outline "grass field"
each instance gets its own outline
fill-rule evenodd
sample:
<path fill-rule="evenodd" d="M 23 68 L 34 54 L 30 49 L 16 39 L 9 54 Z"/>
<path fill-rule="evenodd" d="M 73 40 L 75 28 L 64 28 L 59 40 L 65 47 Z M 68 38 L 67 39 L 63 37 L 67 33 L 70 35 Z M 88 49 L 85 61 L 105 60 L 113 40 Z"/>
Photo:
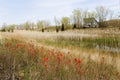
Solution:
<path fill-rule="evenodd" d="M 3 80 L 13 80 L 17 79 L 22 80 L 119 80 L 120 76 L 120 46 L 120 34 L 119 30 L 115 29 L 103 29 L 105 30 L 97 29 L 84 29 L 86 30 L 80 29 L 82 30 L 70 30 L 63 32 L 55 33 L 57 32 L 47 32 L 41 33 L 43 32 L 29 31 L 16 31 L 13 33 L 4 32 L 4 33 L 0 32 L 0 79 Z"/>

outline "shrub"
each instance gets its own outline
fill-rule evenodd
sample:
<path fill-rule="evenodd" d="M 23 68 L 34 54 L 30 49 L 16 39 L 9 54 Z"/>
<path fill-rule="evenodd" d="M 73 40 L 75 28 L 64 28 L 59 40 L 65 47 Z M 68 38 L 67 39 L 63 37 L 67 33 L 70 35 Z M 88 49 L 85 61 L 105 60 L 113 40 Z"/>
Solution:
<path fill-rule="evenodd" d="M 56 32 L 59 32 L 59 26 L 56 26 Z"/>
<path fill-rule="evenodd" d="M 74 30 L 76 28 L 76 24 L 74 24 L 73 27 Z"/>
<path fill-rule="evenodd" d="M 42 32 L 44 32 L 44 29 L 42 27 Z"/>

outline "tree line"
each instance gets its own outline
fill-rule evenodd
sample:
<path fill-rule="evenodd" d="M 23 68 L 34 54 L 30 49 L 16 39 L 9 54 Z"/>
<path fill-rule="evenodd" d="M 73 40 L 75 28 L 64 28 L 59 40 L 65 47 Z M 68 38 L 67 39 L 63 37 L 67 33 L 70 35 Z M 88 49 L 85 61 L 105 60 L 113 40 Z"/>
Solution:
<path fill-rule="evenodd" d="M 91 11 L 87 10 L 77 9 L 73 10 L 72 15 L 71 15 L 68 17 L 64 16 L 60 19 L 56 17 L 54 17 L 54 25 L 55 23 L 54 27 L 56 27 L 56 32 L 60 31 L 59 30 L 63 31 L 72 27 L 73 29 L 78 28 L 83 28 L 84 21 L 82 20 L 85 18 L 95 18 L 99 23 L 99 27 L 103 28 L 107 26 L 111 26 L 114 27 L 116 26 L 120 28 L 120 21 L 119 17 L 120 19 L 119 15 L 118 18 L 119 19 L 113 20 L 113 16 L 115 16 L 113 11 L 108 8 L 107 8 L 103 6 L 100 6 L 96 8 L 95 11 Z M 37 23 L 31 22 L 28 21 L 22 24 L 16 25 L 13 24 L 9 25 L 3 24 L 2 29 L 2 31 L 6 31 L 11 32 L 9 31 L 13 32 L 15 30 L 13 29 L 26 30 L 36 30 L 44 32 L 45 28 L 50 27 L 51 27 L 50 21 L 43 20 L 39 20 Z M 110 21 L 107 21 L 108 20 Z"/>

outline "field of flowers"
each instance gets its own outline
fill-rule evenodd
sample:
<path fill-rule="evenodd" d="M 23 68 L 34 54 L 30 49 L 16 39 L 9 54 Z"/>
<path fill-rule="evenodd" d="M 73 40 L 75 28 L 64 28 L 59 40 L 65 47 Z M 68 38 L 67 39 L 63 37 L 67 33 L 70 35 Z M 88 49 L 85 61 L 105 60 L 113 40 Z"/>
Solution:
<path fill-rule="evenodd" d="M 94 61 L 88 57 L 88 59 L 86 59 L 82 58 L 77 55 L 73 55 L 76 53 L 67 52 L 63 52 L 59 50 L 53 49 L 47 49 L 43 46 L 34 45 L 34 44 L 31 40 L 30 42 L 26 42 L 23 40 L 18 38 L 14 38 L 6 39 L 8 38 L 4 38 L 0 40 L 0 80 L 119 80 L 120 76 L 120 74 L 119 72 L 114 65 L 106 63 L 106 59 L 103 55 L 98 61 Z"/>

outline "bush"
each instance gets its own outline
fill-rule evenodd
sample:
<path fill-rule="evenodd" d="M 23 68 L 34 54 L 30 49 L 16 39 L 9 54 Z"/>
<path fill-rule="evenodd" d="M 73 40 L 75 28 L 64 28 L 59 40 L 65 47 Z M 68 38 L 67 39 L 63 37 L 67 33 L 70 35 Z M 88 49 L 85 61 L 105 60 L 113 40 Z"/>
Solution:
<path fill-rule="evenodd" d="M 44 29 L 42 27 L 42 32 L 44 32 Z"/>
<path fill-rule="evenodd" d="M 6 32 L 5 28 L 2 28 L 1 30 L 2 32 Z"/>
<path fill-rule="evenodd" d="M 105 22 L 99 22 L 99 26 L 100 28 L 104 28 L 108 26 L 107 22 L 103 21 Z"/>
<path fill-rule="evenodd" d="M 74 24 L 73 27 L 74 30 L 76 28 L 76 24 Z"/>
<path fill-rule="evenodd" d="M 111 19 L 113 20 L 109 20 L 105 22 L 107 23 L 109 27 L 120 27 L 120 20 L 118 19 Z"/>
<path fill-rule="evenodd" d="M 56 26 L 56 32 L 59 32 L 59 30 Z"/>

